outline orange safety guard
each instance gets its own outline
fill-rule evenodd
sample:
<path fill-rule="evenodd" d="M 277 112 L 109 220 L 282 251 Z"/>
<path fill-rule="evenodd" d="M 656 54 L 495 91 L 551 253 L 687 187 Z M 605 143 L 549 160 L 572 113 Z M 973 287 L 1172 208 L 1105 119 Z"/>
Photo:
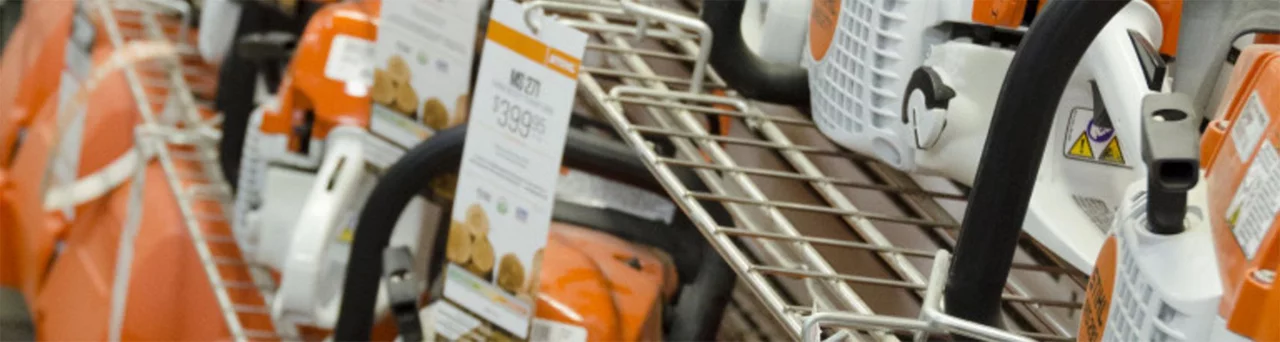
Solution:
<path fill-rule="evenodd" d="M 117 251 L 132 182 L 127 182 L 101 198 L 77 206 L 74 220 L 68 220 L 59 212 L 45 211 L 42 204 L 44 178 L 56 137 L 57 96 L 46 96 L 37 115 L 29 116 L 26 135 L 0 185 L 0 228 L 4 233 L 4 258 L 14 262 L 4 269 L 7 279 L 15 279 L 30 304 L 39 340 L 106 340 Z M 158 164 L 150 163 L 146 168 L 142 219 L 134 251 L 122 336 L 126 340 L 205 340 L 230 338 L 202 267 L 191 247 L 192 242 L 176 208 L 176 202 Z M 133 145 L 133 128 L 141 119 L 122 73 L 116 71 L 89 93 L 78 175 L 83 176 L 99 170 Z M 101 24 L 92 57 L 97 66 L 112 52 Z M 224 281 L 251 283 L 245 268 L 224 266 L 218 269 Z M 272 331 L 269 318 L 264 315 L 239 315 L 245 328 Z M 255 290 L 230 292 L 233 302 L 255 305 L 265 304 Z M 239 253 L 234 244 L 208 244 L 216 257 L 239 258 Z M 203 232 L 207 237 L 230 236 L 230 229 L 225 223 L 207 223 Z M 199 173 L 197 161 L 174 159 L 178 174 Z M 210 202 L 195 202 L 195 212 L 221 216 L 220 206 Z M 216 75 L 216 71 L 206 66 L 187 65 L 184 69 L 199 75 Z M 167 89 L 146 86 L 145 92 L 153 99 L 167 99 Z M 153 69 L 138 68 L 141 78 L 164 78 Z M 190 79 L 194 88 L 208 90 L 212 81 Z M 164 103 L 151 103 L 151 110 L 161 113 Z M 177 31 L 177 22 L 163 28 L 171 34 Z M 48 42 L 49 46 L 66 44 L 64 39 Z M 62 67 L 52 68 L 51 76 L 60 74 Z M 63 58 L 50 58 L 61 65 Z M 174 148 L 176 154 L 190 151 Z M 6 57 L 4 68 L 13 60 Z"/>
<path fill-rule="evenodd" d="M 1211 160 L 1207 165 L 1207 176 L 1209 195 L 1209 219 L 1213 229 L 1214 239 L 1223 280 L 1223 297 L 1218 313 L 1227 320 L 1226 326 L 1230 331 L 1255 340 L 1271 341 L 1280 339 L 1280 328 L 1273 324 L 1280 316 L 1280 293 L 1272 283 L 1260 281 L 1253 275 L 1259 270 L 1275 270 L 1280 260 L 1280 242 L 1275 233 L 1278 221 L 1273 221 L 1265 234 L 1253 259 L 1247 258 L 1233 233 L 1233 223 L 1228 220 L 1227 208 L 1235 197 L 1246 173 L 1264 140 L 1280 146 L 1280 61 L 1278 52 L 1268 51 L 1259 56 L 1253 64 L 1237 64 L 1236 69 L 1245 69 L 1244 78 L 1233 95 L 1234 100 L 1222 120 L 1222 124 L 1215 123 L 1206 134 L 1208 141 L 1217 141 L 1216 150 L 1201 158 Z M 1236 120 L 1247 105 L 1247 98 L 1256 93 L 1262 102 L 1263 112 L 1270 119 L 1258 142 L 1252 146 L 1248 155 L 1240 155 L 1233 144 L 1224 141 L 1241 138 L 1222 135 L 1235 130 Z M 1280 172 L 1280 170 L 1266 170 L 1270 172 Z"/>
<path fill-rule="evenodd" d="M 65 62 L 64 51 L 68 41 L 75 1 L 29 1 L 23 3 L 23 17 L 11 35 L 0 60 L 0 173 L 7 169 L 11 159 L 13 147 L 17 140 L 20 127 L 26 126 L 48 98 L 57 92 Z M 11 285 L 7 276 L 0 276 L 0 284 Z"/>
<path fill-rule="evenodd" d="M 0 62 L 0 286 L 19 287 L 30 299 L 39 283 L 40 265 L 46 265 L 53 250 L 53 242 L 61 229 L 60 219 L 49 218 L 46 222 L 31 222 L 30 230 L 21 228 L 17 215 L 26 206 L 39 206 L 39 198 L 23 199 L 12 191 L 33 186 L 27 178 L 17 176 L 13 166 L 20 130 L 30 125 L 38 113 L 49 117 L 57 111 L 57 92 L 65 62 L 64 52 L 70 31 L 75 2 L 65 1 L 24 2 L 23 17 L 7 44 Z M 46 159 L 38 159 L 39 171 L 30 171 L 23 174 L 42 174 Z M 26 139 L 34 141 L 40 134 L 28 130 Z M 39 158 L 47 158 L 47 153 L 41 152 Z"/>

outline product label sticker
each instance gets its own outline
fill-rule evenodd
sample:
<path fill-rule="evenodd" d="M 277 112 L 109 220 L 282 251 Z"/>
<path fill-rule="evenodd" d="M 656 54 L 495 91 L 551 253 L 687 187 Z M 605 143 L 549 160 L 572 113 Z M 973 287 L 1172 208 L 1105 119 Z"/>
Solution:
<path fill-rule="evenodd" d="M 533 298 L 542 250 L 546 244 L 561 162 L 576 86 L 576 79 L 587 38 L 585 34 L 546 17 L 533 18 L 542 22 L 536 34 L 525 24 L 523 7 L 510 0 L 497 0 L 493 4 L 474 92 L 474 101 L 460 168 L 446 250 L 448 265 L 443 296 L 520 339 L 526 338 L 533 312 Z"/>
<path fill-rule="evenodd" d="M 373 84 L 373 73 L 374 43 L 368 40 L 348 35 L 339 34 L 333 38 L 330 48 L 324 71 L 326 77 L 335 80 L 348 83 L 347 92 L 353 96 L 366 96 L 368 88 Z"/>
<path fill-rule="evenodd" d="M 1249 260 L 1253 259 L 1262 241 L 1273 226 L 1275 217 L 1280 209 L 1280 156 L 1271 141 L 1265 140 L 1253 162 L 1249 167 L 1226 212 L 1228 225 L 1245 255 Z"/>
<path fill-rule="evenodd" d="M 666 223 L 670 223 L 674 216 L 676 209 L 675 205 L 667 198 L 642 189 L 577 170 L 568 169 L 562 173 L 557 188 L 556 196 L 558 200 L 593 208 L 610 209 L 623 212 L 642 219 Z"/>
<path fill-rule="evenodd" d="M 371 73 L 372 86 L 369 91 L 373 103 L 370 120 L 370 131 L 407 149 L 430 136 L 434 132 L 466 121 L 473 57 L 475 53 L 477 29 L 481 7 L 487 2 L 468 0 L 436 0 L 432 1 L 385 1 L 382 5 Z"/>
<path fill-rule="evenodd" d="M 1075 108 L 1071 111 L 1063 146 L 1063 155 L 1067 158 L 1104 165 L 1129 168 L 1119 135 L 1113 128 L 1095 121 L 1092 110 L 1087 108 Z"/>
<path fill-rule="evenodd" d="M 1242 161 L 1246 161 L 1250 156 L 1253 148 L 1257 145 L 1269 123 L 1270 116 L 1263 104 L 1261 99 L 1257 91 L 1253 91 L 1240 114 L 1235 118 L 1230 134 L 1238 155 Z"/>
<path fill-rule="evenodd" d="M 576 325 L 535 318 L 532 325 L 529 341 L 540 342 L 550 341 L 569 342 L 583 342 L 587 341 L 588 334 L 585 328 Z"/>

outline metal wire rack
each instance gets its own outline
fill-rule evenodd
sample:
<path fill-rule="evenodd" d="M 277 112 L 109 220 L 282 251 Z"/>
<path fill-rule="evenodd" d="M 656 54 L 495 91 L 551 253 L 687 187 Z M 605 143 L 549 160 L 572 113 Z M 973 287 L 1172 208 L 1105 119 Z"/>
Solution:
<path fill-rule="evenodd" d="M 94 0 L 82 2 L 94 14 L 100 30 L 104 30 L 113 49 L 118 50 L 137 42 L 163 42 L 173 47 L 176 53 L 138 63 L 125 64 L 120 68 L 143 122 L 135 130 L 136 147 L 155 159 L 144 163 L 158 166 L 163 172 L 166 187 L 170 189 L 192 245 L 207 277 L 230 338 L 237 341 L 288 339 L 292 332 L 278 332 L 272 323 L 267 305 L 271 298 L 269 277 L 253 269 L 242 259 L 227 218 L 231 211 L 231 192 L 217 162 L 218 125 L 220 120 L 209 107 L 217 78 L 214 69 L 203 63 L 189 41 L 187 27 L 192 11 L 184 1 L 151 0 Z M 127 219 L 121 238 L 121 254 L 130 257 L 141 219 Z M 110 338 L 118 341 L 123 312 L 119 299 L 113 301 Z M 123 297 L 129 277 L 129 259 L 120 259 L 124 271 L 117 270 L 117 297 Z M 130 202 L 130 213 L 143 212 L 145 204 L 135 190 Z M 148 168 L 142 167 L 135 171 L 133 189 L 141 188 Z"/>
<path fill-rule="evenodd" d="M 802 337 L 806 319 L 821 328 L 827 338 L 894 341 L 909 336 L 926 339 L 932 334 L 966 332 L 922 305 L 928 294 L 943 284 L 930 285 L 928 274 L 954 244 L 959 215 L 964 209 L 965 189 L 938 178 L 907 175 L 873 159 L 844 150 L 823 138 L 809 118 L 791 109 L 753 103 L 736 96 L 706 64 L 710 30 L 696 18 L 697 3 L 675 2 L 531 1 L 525 7 L 557 16 L 560 21 L 592 35 L 579 79 L 579 102 L 608 119 L 631 146 L 637 149 L 674 201 L 697 223 L 703 234 L 735 269 L 745 287 L 793 340 Z M 1038 340 L 1073 340 L 1085 275 L 1060 262 L 1029 238 L 1023 238 L 1004 296 L 1003 319 L 1010 338 L 1023 337 Z M 722 203 L 736 220 L 733 226 L 718 225 L 711 219 L 704 204 Z M 692 169 L 710 190 L 696 192 L 673 175 L 676 169 Z"/>

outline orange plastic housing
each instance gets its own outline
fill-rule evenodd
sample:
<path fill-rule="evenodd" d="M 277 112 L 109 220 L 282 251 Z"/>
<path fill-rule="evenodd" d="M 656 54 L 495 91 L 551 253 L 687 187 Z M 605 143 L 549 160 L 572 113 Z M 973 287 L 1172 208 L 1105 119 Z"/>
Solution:
<path fill-rule="evenodd" d="M 627 242 L 606 233 L 560 223 L 553 223 L 543 258 L 536 312 L 536 317 L 583 327 L 588 331 L 588 341 L 646 341 L 662 339 L 662 303 L 666 303 L 674 294 L 676 283 L 675 271 L 664 253 Z M 634 257 L 641 267 L 633 268 L 627 262 Z"/>
<path fill-rule="evenodd" d="M 60 74 L 64 66 L 64 51 L 69 35 L 75 1 L 36 1 L 23 4 L 23 17 L 12 33 L 0 59 L 0 170 L 6 169 L 10 163 L 19 128 L 27 126 L 49 97 L 57 92 L 60 79 L 56 75 Z M 10 277 L 0 276 L 0 284 L 12 286 Z M 0 269 L 0 274 L 8 274 Z"/>
<path fill-rule="evenodd" d="M 68 37 L 73 9 L 72 2 L 50 1 L 25 4 L 23 19 L 15 28 L 0 58 L 0 286 L 24 288 L 32 288 L 31 277 L 21 276 L 31 272 L 26 266 L 38 261 L 28 256 L 48 253 L 32 253 L 27 250 L 41 248 L 27 243 L 27 237 L 16 226 L 14 201 L 4 197 L 15 185 L 10 169 L 19 128 L 25 126 L 50 96 L 57 89 L 58 77 L 26 77 L 30 75 L 56 75 L 62 70 L 63 50 L 66 44 L 52 44 L 51 41 L 65 42 Z"/>
<path fill-rule="evenodd" d="M 1246 61 L 1238 61 L 1229 90 L 1232 98 L 1225 106 L 1225 115 L 1212 124 L 1206 134 L 1205 143 L 1213 145 L 1202 148 L 1202 159 L 1209 161 L 1205 164 L 1209 194 L 1209 218 L 1212 226 L 1223 282 L 1223 298 L 1218 313 L 1226 319 L 1228 330 L 1254 340 L 1265 341 L 1280 340 L 1280 329 L 1275 323 L 1280 317 L 1280 290 L 1269 281 L 1259 281 L 1258 270 L 1275 270 L 1280 261 L 1280 239 L 1276 235 L 1276 226 L 1280 225 L 1280 221 L 1273 221 L 1264 235 L 1253 259 L 1248 259 L 1233 233 L 1233 223 L 1229 220 L 1227 211 L 1245 177 L 1246 172 L 1258 154 L 1264 140 L 1280 147 L 1280 58 L 1275 46 L 1256 46 L 1246 49 L 1246 53 L 1255 56 Z M 1270 118 L 1257 143 L 1244 156 L 1237 152 L 1233 139 L 1239 138 L 1226 134 L 1233 131 L 1241 114 L 1248 106 L 1249 98 L 1256 94 L 1262 105 L 1262 115 Z M 1266 170 L 1273 173 L 1280 170 Z"/>
<path fill-rule="evenodd" d="M 376 39 L 377 27 L 375 21 L 380 13 L 381 0 L 367 0 L 332 4 L 326 6 L 313 15 L 301 37 L 280 88 L 278 109 L 265 111 L 260 130 L 265 133 L 289 135 L 290 149 L 297 152 L 303 139 L 324 139 L 332 128 L 345 124 L 360 127 L 367 127 L 371 109 L 370 96 L 351 96 L 345 90 L 345 83 L 325 77 L 325 69 L 333 39 L 340 34 L 372 41 Z M 304 124 L 305 116 L 309 113 L 315 116 L 311 135 L 307 137 L 297 136 L 293 128 Z"/>
<path fill-rule="evenodd" d="M 1027 8 L 1031 3 L 1027 0 L 973 0 L 972 20 L 976 23 L 1007 28 L 1017 28 L 1022 24 Z M 1169 56 L 1175 56 L 1182 11 L 1182 0 L 1146 0 L 1154 9 L 1160 17 L 1163 28 L 1163 43 L 1160 49 L 1160 53 Z M 1046 3 L 1053 0 L 1041 0 L 1035 2 L 1036 6 L 1035 13 L 1041 11 Z"/>

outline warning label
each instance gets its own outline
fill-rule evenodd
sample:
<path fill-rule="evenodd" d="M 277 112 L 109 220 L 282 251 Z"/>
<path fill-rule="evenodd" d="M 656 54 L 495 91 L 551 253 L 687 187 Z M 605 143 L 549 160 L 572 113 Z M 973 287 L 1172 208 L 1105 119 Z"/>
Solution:
<path fill-rule="evenodd" d="M 1090 142 L 1086 135 L 1082 132 L 1071 146 L 1067 153 L 1068 155 L 1081 158 L 1092 159 L 1094 158 L 1094 156 Z"/>
<path fill-rule="evenodd" d="M 1268 125 L 1270 116 L 1263 105 L 1257 92 L 1255 90 L 1251 95 L 1245 106 L 1238 117 L 1234 121 L 1234 125 L 1230 133 L 1238 155 L 1242 161 L 1246 161 L 1251 154 L 1252 148 L 1256 146 L 1264 131 Z"/>
<path fill-rule="evenodd" d="M 1280 155 L 1269 140 L 1263 142 L 1257 156 L 1249 167 L 1226 212 L 1228 224 L 1243 252 L 1248 259 L 1253 259 L 1262 241 L 1273 226 L 1275 217 L 1280 209 L 1280 174 Z"/>
<path fill-rule="evenodd" d="M 1095 123 L 1092 110 L 1087 108 L 1075 108 L 1071 112 L 1064 143 L 1064 154 L 1067 158 L 1100 164 L 1127 168 L 1126 161 L 1119 137 L 1114 128 Z"/>

